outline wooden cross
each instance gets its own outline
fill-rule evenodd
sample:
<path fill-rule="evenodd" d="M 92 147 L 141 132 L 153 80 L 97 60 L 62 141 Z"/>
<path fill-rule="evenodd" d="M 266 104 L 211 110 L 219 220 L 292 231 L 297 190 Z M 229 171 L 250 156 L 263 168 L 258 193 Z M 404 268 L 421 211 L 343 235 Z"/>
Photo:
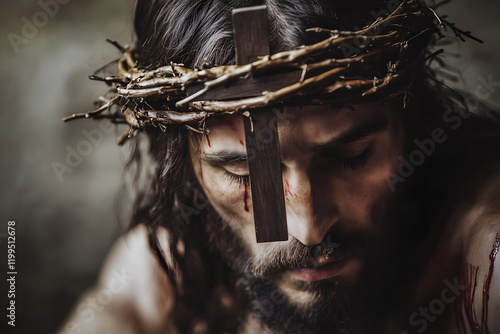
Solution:
<path fill-rule="evenodd" d="M 286 241 L 288 237 L 284 192 L 282 179 L 281 164 L 276 116 L 270 107 L 250 112 L 250 117 L 243 117 L 250 179 L 252 194 L 253 211 L 257 242 Z M 265 6 L 238 8 L 233 10 L 234 37 L 237 63 L 241 65 L 253 62 L 260 56 L 270 55 L 267 11 Z"/>
<path fill-rule="evenodd" d="M 249 117 L 243 115 L 252 198 L 254 218 L 257 242 L 284 241 L 288 240 L 284 190 L 283 188 L 276 114 L 270 107 L 257 110 L 252 110 Z M 236 57 L 238 65 L 243 65 L 256 61 L 260 57 L 270 55 L 267 12 L 266 5 L 233 9 L 234 38 L 236 50 Z M 212 100 L 235 99 L 261 95 L 263 91 L 273 91 L 300 81 L 301 71 L 290 72 L 248 79 L 242 79 L 225 86 L 208 92 L 200 96 L 196 100 Z M 201 89 L 203 84 L 197 84 L 187 88 L 188 95 L 192 95 Z"/>

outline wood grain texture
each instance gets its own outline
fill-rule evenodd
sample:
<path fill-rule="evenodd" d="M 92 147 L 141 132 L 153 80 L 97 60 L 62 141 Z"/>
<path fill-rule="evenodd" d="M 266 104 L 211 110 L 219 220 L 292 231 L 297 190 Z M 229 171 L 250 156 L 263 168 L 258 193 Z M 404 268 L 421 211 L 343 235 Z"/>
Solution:
<path fill-rule="evenodd" d="M 278 135 L 276 127 L 276 117 L 272 110 L 264 109 L 260 109 L 251 113 L 251 119 L 244 116 L 244 125 L 245 131 L 252 199 L 257 242 L 286 241 L 288 238 L 284 192 L 282 180 L 281 166 Z"/>
<path fill-rule="evenodd" d="M 287 241 L 288 237 L 284 192 L 283 188 L 276 115 L 269 110 L 263 110 L 251 111 L 251 118 L 243 117 L 245 131 L 252 199 L 257 242 Z M 233 10 L 234 37 L 238 65 L 246 64 L 256 60 L 260 56 L 268 55 L 270 51 L 268 38 L 267 13 L 265 5 L 255 7 L 249 7 Z"/>
<path fill-rule="evenodd" d="M 264 56 L 270 54 L 268 35 L 268 23 L 266 6 L 255 6 L 253 7 L 249 7 L 234 9 L 232 13 L 233 15 L 234 39 L 236 54 L 237 64 L 242 65 L 250 63 L 258 59 L 259 56 Z"/>

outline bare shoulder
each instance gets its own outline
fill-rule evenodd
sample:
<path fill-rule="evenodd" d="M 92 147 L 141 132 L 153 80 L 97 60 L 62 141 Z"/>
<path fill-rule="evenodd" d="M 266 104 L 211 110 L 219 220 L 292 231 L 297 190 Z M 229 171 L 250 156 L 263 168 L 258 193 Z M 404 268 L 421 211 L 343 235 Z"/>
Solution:
<path fill-rule="evenodd" d="M 61 334 L 70 327 L 77 327 L 80 333 L 110 332 L 133 333 L 161 333 L 166 331 L 171 323 L 174 304 L 173 286 L 163 270 L 159 265 L 154 255 L 149 248 L 148 235 L 146 228 L 142 225 L 135 228 L 117 241 L 108 255 L 96 284 L 81 298 L 72 314 L 62 330 Z M 168 257 L 166 231 L 160 230 L 159 237 L 163 240 L 162 249 Z"/>
<path fill-rule="evenodd" d="M 172 311 L 174 300 L 173 288 L 171 283 L 157 261 L 149 246 L 147 229 L 141 224 L 128 233 L 126 237 L 117 242 L 103 268 L 98 285 L 112 289 L 121 288 L 121 293 L 118 297 L 129 301 L 134 307 L 139 316 L 149 324 L 154 323 L 156 319 L 164 319 Z M 168 257 L 166 231 L 160 229 L 159 236 L 163 241 L 162 246 L 163 251 Z"/>
<path fill-rule="evenodd" d="M 480 188 L 475 195 L 474 199 L 467 209 L 463 218 L 464 233 L 466 245 L 466 250 L 474 253 L 483 247 L 482 244 L 490 244 L 500 232 L 500 165 L 497 171 L 486 177 Z"/>
<path fill-rule="evenodd" d="M 500 183 L 500 172 L 496 172 L 487 178 L 477 195 L 475 201 L 464 218 L 465 266 L 464 270 L 466 283 L 467 283 L 464 315 L 469 328 L 476 328 L 476 331 L 493 333 L 500 332 L 500 318 L 496 315 L 500 314 Z"/>

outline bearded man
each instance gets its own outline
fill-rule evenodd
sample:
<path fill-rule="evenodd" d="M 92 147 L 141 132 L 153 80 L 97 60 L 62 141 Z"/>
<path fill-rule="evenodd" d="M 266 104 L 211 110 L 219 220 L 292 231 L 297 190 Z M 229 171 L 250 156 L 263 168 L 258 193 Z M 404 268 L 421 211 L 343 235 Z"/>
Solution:
<path fill-rule="evenodd" d="M 121 48 L 127 56 L 118 64 L 124 76 L 102 79 L 118 86 L 119 99 L 113 99 L 100 112 L 115 103 L 121 105 L 130 128 L 127 137 L 142 129 L 156 170 L 150 184 L 138 195 L 129 233 L 113 249 L 95 286 L 84 296 L 61 332 L 78 329 L 80 333 L 467 333 L 500 333 L 500 288 L 500 262 L 496 257 L 500 244 L 500 127 L 493 114 L 434 80 L 439 70 L 428 65 L 438 54 L 430 51 L 441 39 L 446 27 L 460 37 L 473 37 L 439 17 L 435 10 L 417 1 L 245 1 L 194 1 L 138 0 L 135 15 L 136 49 Z M 173 92 L 154 88 L 195 72 L 198 77 L 220 70 L 230 74 L 242 69 L 237 64 L 231 16 L 232 9 L 266 4 L 271 55 L 286 51 L 288 59 L 303 51 L 312 53 L 301 60 L 301 69 L 325 68 L 353 72 L 302 72 L 298 85 L 290 85 L 271 103 L 278 141 L 287 233 L 286 241 L 258 242 L 254 222 L 257 211 L 270 209 L 253 204 L 257 200 L 273 201 L 275 193 L 257 192 L 249 167 L 253 164 L 245 121 L 250 123 L 258 104 L 182 103 Z M 279 57 L 260 57 L 243 82 Z M 324 39 L 330 43 L 323 54 L 303 45 L 320 45 Z M 182 116 L 173 109 L 189 105 Z M 112 291 L 112 298 L 103 298 L 103 291 Z M 140 164 L 138 153 L 130 162 Z M 123 274 L 119 289 L 117 272 Z M 170 78 L 160 76 L 169 70 Z M 271 219 L 264 224 L 279 224 Z M 343 38 L 350 43 L 336 43 Z M 161 97 L 147 101 L 154 94 Z"/>

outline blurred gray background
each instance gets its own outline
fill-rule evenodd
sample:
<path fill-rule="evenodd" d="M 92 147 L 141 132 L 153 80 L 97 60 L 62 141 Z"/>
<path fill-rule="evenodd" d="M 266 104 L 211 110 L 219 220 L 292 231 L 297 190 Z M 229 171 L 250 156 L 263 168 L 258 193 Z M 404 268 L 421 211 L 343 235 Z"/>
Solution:
<path fill-rule="evenodd" d="M 7 329 L 12 333 L 54 333 L 80 294 L 93 283 L 108 250 L 124 228 L 117 222 L 114 203 L 122 178 L 122 171 L 128 150 L 127 146 L 120 148 L 115 144 L 116 133 L 106 133 L 99 129 L 99 122 L 81 121 L 63 123 L 60 118 L 73 113 L 91 110 L 95 99 L 106 91 L 106 85 L 87 80 L 87 76 L 110 61 L 119 57 L 119 53 L 104 40 L 108 37 L 124 44 L 133 42 L 132 19 L 134 0 L 65 0 L 51 16 L 38 14 L 44 10 L 37 1 L 12 1 L 0 0 L 0 104 L 1 108 L 0 175 L 1 192 L 0 205 L 0 256 L 2 284 L 0 290 L 1 309 L 5 311 L 6 303 L 5 265 L 7 261 L 6 242 L 7 221 L 15 219 L 17 248 L 16 327 Z M 481 77 L 499 82 L 500 28 L 500 2 L 496 0 L 456 0 L 438 10 L 439 14 L 445 14 L 463 30 L 469 30 L 486 42 L 482 45 L 471 41 L 450 47 L 449 52 L 461 55 L 460 59 L 450 57 L 449 62 L 461 70 L 468 85 L 458 82 L 457 87 L 474 92 L 481 83 Z M 70 173 L 66 172 L 58 177 L 53 167 L 54 161 L 66 165 L 67 147 L 76 150 L 86 138 L 83 132 L 94 130 L 102 132 L 103 141 L 91 147 L 88 154 Z M 487 97 L 483 94 L 486 103 L 496 107 L 500 106 L 500 87 L 494 87 Z M 26 20 L 39 25 L 35 31 L 23 30 Z M 124 200 L 120 213 L 126 216 L 130 201 Z M 5 315 L 1 314 L 0 328 L 7 328 Z"/>

